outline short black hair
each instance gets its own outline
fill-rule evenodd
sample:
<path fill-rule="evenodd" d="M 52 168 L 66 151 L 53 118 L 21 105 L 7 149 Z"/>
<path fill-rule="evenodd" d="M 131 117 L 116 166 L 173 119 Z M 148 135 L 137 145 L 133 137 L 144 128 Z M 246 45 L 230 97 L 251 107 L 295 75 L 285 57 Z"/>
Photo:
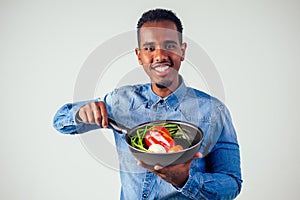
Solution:
<path fill-rule="evenodd" d="M 179 42 L 182 43 L 182 35 L 183 29 L 181 21 L 176 15 L 173 11 L 159 8 L 155 9 L 152 9 L 143 13 L 137 24 L 137 32 L 138 42 L 139 44 L 140 33 L 140 29 L 145 23 L 150 22 L 155 22 L 167 20 L 174 22 L 177 28 L 177 30 L 179 33 Z"/>

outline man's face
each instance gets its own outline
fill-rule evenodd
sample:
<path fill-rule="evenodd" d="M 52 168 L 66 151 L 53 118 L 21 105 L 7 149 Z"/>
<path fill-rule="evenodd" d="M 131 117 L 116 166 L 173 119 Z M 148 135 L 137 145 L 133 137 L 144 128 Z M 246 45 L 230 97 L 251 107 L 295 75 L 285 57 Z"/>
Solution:
<path fill-rule="evenodd" d="M 186 44 L 180 44 L 177 29 L 175 24 L 171 21 L 160 21 L 158 22 L 149 22 L 144 24 L 140 29 L 139 48 L 136 49 L 136 54 L 138 58 L 139 64 L 141 64 L 146 72 L 150 78 L 153 86 L 159 88 L 168 88 L 172 90 L 176 89 L 179 84 L 178 72 L 180 68 L 181 63 L 184 59 Z"/>

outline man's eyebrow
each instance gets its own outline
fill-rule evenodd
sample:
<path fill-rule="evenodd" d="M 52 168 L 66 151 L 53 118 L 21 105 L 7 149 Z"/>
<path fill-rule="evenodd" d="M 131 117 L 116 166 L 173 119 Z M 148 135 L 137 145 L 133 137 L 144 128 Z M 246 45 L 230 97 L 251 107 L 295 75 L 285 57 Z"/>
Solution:
<path fill-rule="evenodd" d="M 171 43 L 172 44 L 178 44 L 176 41 L 172 40 L 167 40 L 163 42 L 169 44 Z"/>
<path fill-rule="evenodd" d="M 172 40 L 167 40 L 162 43 L 166 44 L 178 44 L 176 41 Z M 155 43 L 153 42 L 146 42 L 141 46 L 148 46 L 155 45 Z"/>
<path fill-rule="evenodd" d="M 142 46 L 148 46 L 156 44 L 153 42 L 145 42 L 145 44 L 144 42 Z"/>

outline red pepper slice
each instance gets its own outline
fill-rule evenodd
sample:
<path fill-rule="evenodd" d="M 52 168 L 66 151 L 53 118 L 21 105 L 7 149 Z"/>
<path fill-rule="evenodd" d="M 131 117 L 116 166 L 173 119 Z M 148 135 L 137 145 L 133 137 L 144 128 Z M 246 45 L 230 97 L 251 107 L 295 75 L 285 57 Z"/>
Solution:
<path fill-rule="evenodd" d="M 152 145 L 153 144 L 159 144 L 165 148 L 167 152 L 171 147 L 175 146 L 175 142 L 166 128 L 162 126 L 155 126 L 149 130 L 145 137 L 145 140 L 146 144 L 148 147 Z"/>

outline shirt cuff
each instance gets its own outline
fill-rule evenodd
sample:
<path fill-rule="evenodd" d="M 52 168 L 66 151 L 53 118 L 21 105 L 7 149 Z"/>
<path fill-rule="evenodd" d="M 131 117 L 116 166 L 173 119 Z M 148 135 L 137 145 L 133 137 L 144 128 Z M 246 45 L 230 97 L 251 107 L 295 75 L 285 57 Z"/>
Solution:
<path fill-rule="evenodd" d="M 198 195 L 199 197 L 199 191 L 203 184 L 203 177 L 201 172 L 197 172 L 196 174 L 192 172 L 192 170 L 191 169 L 188 180 L 187 181 L 183 187 L 174 187 L 178 190 L 177 191 L 190 198 L 193 199 L 197 198 Z"/>

